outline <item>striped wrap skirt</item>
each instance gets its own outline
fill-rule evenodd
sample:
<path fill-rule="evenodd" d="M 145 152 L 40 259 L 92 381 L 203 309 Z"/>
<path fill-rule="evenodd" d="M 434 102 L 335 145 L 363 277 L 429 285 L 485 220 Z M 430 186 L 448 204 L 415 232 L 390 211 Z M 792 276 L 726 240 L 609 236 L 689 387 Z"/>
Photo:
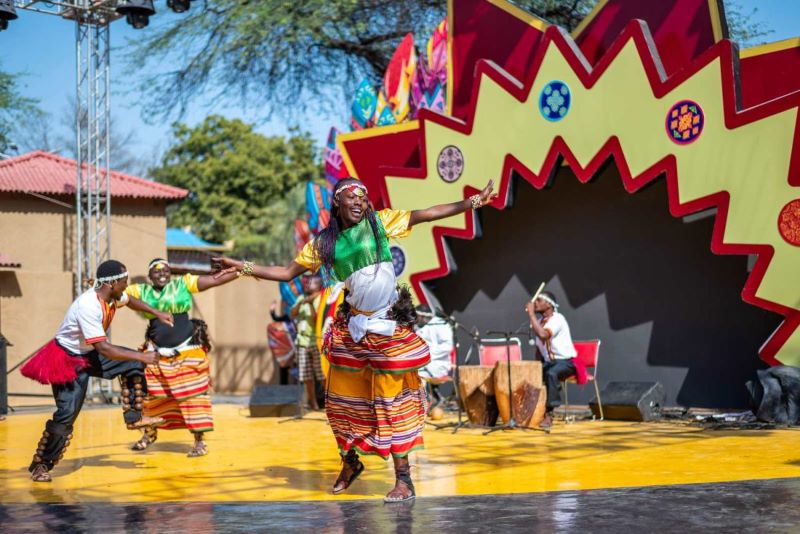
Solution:
<path fill-rule="evenodd" d="M 417 371 L 431 360 L 427 345 L 410 327 L 398 325 L 391 336 L 369 333 L 357 343 L 351 337 L 346 321 L 339 319 L 333 324 L 325 348 L 330 367 L 327 383 L 326 410 L 329 422 L 341 455 L 353 449 L 360 453 L 377 455 L 385 459 L 391 457 L 405 457 L 411 452 L 423 447 L 423 430 L 427 408 L 427 396 Z"/>
<path fill-rule="evenodd" d="M 186 429 L 196 433 L 213 431 L 210 391 L 210 362 L 207 352 L 200 346 L 188 346 L 180 349 L 178 355 L 171 357 L 161 357 L 158 363 L 149 365 L 145 369 L 148 391 L 148 397 L 144 404 L 144 412 L 146 416 L 163 417 L 166 423 L 158 429 Z"/>

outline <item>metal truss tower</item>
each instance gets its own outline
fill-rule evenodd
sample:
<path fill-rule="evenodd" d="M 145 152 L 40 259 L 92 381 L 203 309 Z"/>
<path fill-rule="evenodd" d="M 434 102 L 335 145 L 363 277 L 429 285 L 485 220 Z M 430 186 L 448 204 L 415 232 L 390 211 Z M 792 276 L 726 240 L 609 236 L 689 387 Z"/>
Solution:
<path fill-rule="evenodd" d="M 86 279 L 93 278 L 97 265 L 110 257 L 111 231 L 110 150 L 110 51 L 109 24 L 120 17 L 115 11 L 116 0 L 66 0 L 60 1 L 16 0 L 14 6 L 19 9 L 54 15 L 73 21 L 75 26 L 76 74 L 75 125 L 75 151 L 77 163 L 76 187 L 75 254 L 75 295 L 81 294 Z"/>
<path fill-rule="evenodd" d="M 83 291 L 85 279 L 94 277 L 97 265 L 110 258 L 111 230 L 110 150 L 110 23 L 121 17 L 115 12 L 116 0 L 66 0 L 59 2 L 48 2 L 37 0 L 15 0 L 15 8 L 59 16 L 75 24 L 76 77 L 75 108 L 75 151 L 77 163 L 75 202 L 75 297 Z M 92 378 L 88 397 L 101 398 L 107 402 L 113 395 L 111 382 Z"/>

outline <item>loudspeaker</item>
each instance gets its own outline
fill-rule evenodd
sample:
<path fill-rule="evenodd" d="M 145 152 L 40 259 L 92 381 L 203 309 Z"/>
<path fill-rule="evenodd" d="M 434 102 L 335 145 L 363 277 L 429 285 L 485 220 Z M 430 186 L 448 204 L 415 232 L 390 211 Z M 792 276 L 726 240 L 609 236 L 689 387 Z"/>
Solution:
<path fill-rule="evenodd" d="M 611 382 L 602 390 L 601 396 L 604 418 L 613 420 L 644 421 L 659 419 L 661 415 L 661 409 L 665 401 L 665 394 L 663 386 L 657 382 L 629 382 Z M 595 417 L 600 418 L 600 412 L 596 397 L 588 404 Z"/>
<path fill-rule="evenodd" d="M 249 405 L 250 413 L 251 417 L 280 417 L 300 415 L 300 408 L 303 396 L 303 384 L 297 384 L 295 385 L 259 385 L 254 387 L 250 398 Z"/>

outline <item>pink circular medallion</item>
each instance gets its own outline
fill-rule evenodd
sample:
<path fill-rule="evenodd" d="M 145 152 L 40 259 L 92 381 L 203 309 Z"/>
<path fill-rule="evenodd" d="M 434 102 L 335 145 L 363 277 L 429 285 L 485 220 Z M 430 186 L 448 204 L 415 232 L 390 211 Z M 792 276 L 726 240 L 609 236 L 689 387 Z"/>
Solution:
<path fill-rule="evenodd" d="M 437 160 L 437 170 L 440 177 L 446 182 L 451 183 L 456 181 L 461 175 L 464 169 L 464 158 L 462 152 L 456 146 L 450 145 L 442 149 Z"/>

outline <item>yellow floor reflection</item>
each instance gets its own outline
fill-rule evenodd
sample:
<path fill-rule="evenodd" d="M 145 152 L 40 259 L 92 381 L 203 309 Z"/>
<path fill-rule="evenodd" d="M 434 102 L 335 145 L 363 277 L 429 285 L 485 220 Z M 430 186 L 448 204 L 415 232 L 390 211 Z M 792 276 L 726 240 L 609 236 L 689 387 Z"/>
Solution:
<path fill-rule="evenodd" d="M 340 466 L 334 442 L 321 413 L 311 414 L 309 420 L 280 423 L 274 418 L 249 418 L 246 407 L 219 404 L 214 409 L 217 430 L 208 435 L 210 455 L 200 458 L 187 458 L 192 439 L 187 431 L 161 432 L 158 443 L 142 454 L 128 449 L 137 434 L 124 429 L 119 408 L 86 409 L 80 416 L 73 441 L 62 462 L 55 468 L 52 484 L 32 484 L 26 469 L 50 412 L 9 416 L 0 426 L 0 502 L 88 502 L 333 500 L 382 497 L 393 480 L 390 464 L 369 456 L 365 461 L 368 470 L 345 495 L 333 496 L 328 492 Z M 800 477 L 800 457 L 796 430 L 752 431 L 715 431 L 668 423 L 587 422 L 557 425 L 549 436 L 539 432 L 499 432 L 483 437 L 479 430 L 463 430 L 454 435 L 445 430 L 426 430 L 426 450 L 411 456 L 419 496 L 530 492 Z"/>

